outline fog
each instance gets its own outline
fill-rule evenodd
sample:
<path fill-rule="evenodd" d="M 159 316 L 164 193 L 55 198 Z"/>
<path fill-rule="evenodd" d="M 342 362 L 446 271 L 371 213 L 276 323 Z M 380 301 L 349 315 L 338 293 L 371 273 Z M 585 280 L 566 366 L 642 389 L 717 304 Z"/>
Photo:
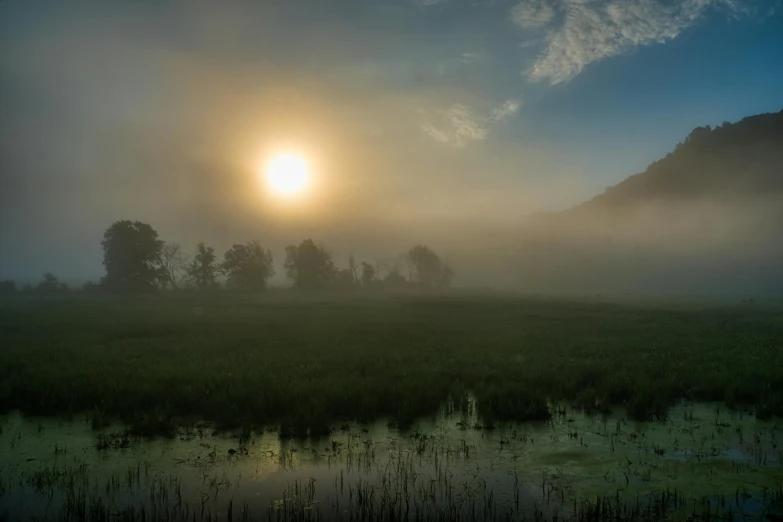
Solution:
<path fill-rule="evenodd" d="M 771 239 L 780 216 L 780 200 L 759 191 L 731 199 L 707 190 L 705 194 L 631 200 L 611 209 L 600 201 L 576 206 L 632 173 L 607 150 L 600 170 L 616 174 L 591 177 L 577 148 L 526 130 L 514 117 L 524 118 L 527 99 L 518 87 L 498 88 L 495 79 L 458 70 L 445 76 L 439 67 L 451 67 L 445 58 L 470 46 L 445 34 L 434 45 L 423 32 L 404 32 L 411 15 L 391 7 L 370 19 L 351 20 L 342 12 L 317 9 L 310 2 L 294 8 L 259 2 L 218 9 L 205 4 L 159 6 L 149 2 L 72 8 L 34 7 L 6 1 L 0 7 L 0 194 L 0 276 L 32 281 L 48 270 L 68 281 L 98 280 L 102 274 L 100 240 L 104 230 L 117 219 L 149 222 L 165 241 L 177 241 L 189 252 L 199 240 L 214 246 L 220 254 L 234 243 L 257 239 L 272 252 L 279 268 L 285 246 L 310 237 L 329 248 L 339 267 L 352 255 L 371 262 L 396 256 L 416 243 L 427 243 L 454 266 L 460 285 L 532 290 L 581 292 L 704 289 L 717 286 L 733 291 L 757 288 L 779 260 L 781 247 Z M 294 202 L 277 200 L 259 179 L 264 157 L 293 146 L 310 162 L 314 181 L 306 195 Z M 639 171 L 657 157 L 648 152 L 630 162 Z M 279 269 L 274 284 L 287 282 Z"/>

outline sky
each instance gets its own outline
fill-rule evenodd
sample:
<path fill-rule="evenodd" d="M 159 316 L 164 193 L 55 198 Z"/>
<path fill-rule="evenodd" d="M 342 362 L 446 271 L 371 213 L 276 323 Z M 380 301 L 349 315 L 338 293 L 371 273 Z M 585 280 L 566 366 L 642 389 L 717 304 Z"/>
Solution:
<path fill-rule="evenodd" d="M 777 0 L 431 0 L 147 1 L 91 2 L 1 0 L 0 5 L 0 277 L 36 280 L 47 270 L 71 281 L 96 280 L 102 275 L 100 239 L 104 230 L 118 218 L 150 222 L 165 240 L 180 242 L 188 251 L 200 240 L 224 249 L 232 244 L 257 239 L 272 250 L 279 267 L 284 246 L 310 237 L 330 247 L 339 263 L 351 253 L 369 259 L 392 255 L 413 244 L 424 241 L 446 256 L 465 240 L 510 238 L 528 214 L 570 208 L 639 171 L 674 148 L 695 127 L 783 109 L 783 5 Z M 262 183 L 263 162 L 281 151 L 296 151 L 311 165 L 312 186 L 295 201 L 276 199 Z"/>

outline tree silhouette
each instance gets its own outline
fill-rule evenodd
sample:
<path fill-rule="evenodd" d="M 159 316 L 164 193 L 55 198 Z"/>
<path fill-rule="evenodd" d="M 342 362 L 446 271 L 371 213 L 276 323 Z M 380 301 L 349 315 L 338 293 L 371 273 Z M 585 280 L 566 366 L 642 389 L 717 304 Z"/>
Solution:
<path fill-rule="evenodd" d="M 221 269 L 227 277 L 227 286 L 234 288 L 248 290 L 263 290 L 266 286 L 267 279 L 274 274 L 273 261 L 271 252 L 262 248 L 258 241 L 252 241 L 243 245 L 235 244 L 224 254 L 224 261 L 221 265 Z"/>
<path fill-rule="evenodd" d="M 398 257 L 400 263 L 404 266 L 407 273 L 408 281 L 411 282 L 413 281 L 413 277 L 414 265 L 408 252 L 402 252 Z"/>
<path fill-rule="evenodd" d="M 400 274 L 399 270 L 391 270 L 383 279 L 383 284 L 391 288 L 397 288 L 404 287 L 408 282 L 404 276 Z"/>
<path fill-rule="evenodd" d="M 437 281 L 440 276 L 440 259 L 430 248 L 424 245 L 418 244 L 409 250 L 409 257 L 412 262 L 415 278 L 420 284 L 430 285 Z"/>
<path fill-rule="evenodd" d="M 105 231 L 102 242 L 104 256 L 103 263 L 106 269 L 106 274 L 101 283 L 107 288 L 114 291 L 142 291 L 154 289 L 160 276 L 159 262 L 164 242 L 158 239 L 158 234 L 150 225 L 137 221 L 122 220 L 114 223 Z"/>
<path fill-rule="evenodd" d="M 344 268 L 336 271 L 335 276 L 335 283 L 338 287 L 342 288 L 347 289 L 355 287 L 356 283 L 353 271 L 349 268 Z"/>
<path fill-rule="evenodd" d="M 87 294 L 98 294 L 101 290 L 101 286 L 92 282 L 93 281 L 89 281 L 84 283 L 81 290 Z"/>
<path fill-rule="evenodd" d="M 163 245 L 159 261 L 159 268 L 161 281 L 163 285 L 170 284 L 174 290 L 178 289 L 178 281 L 180 276 L 185 270 L 187 266 L 187 257 L 183 252 L 181 246 L 175 242 L 168 242 Z"/>
<path fill-rule="evenodd" d="M 36 291 L 41 293 L 52 294 L 67 291 L 68 287 L 65 283 L 61 283 L 57 277 L 51 273 L 48 272 L 44 274 L 42 279 L 36 287 Z"/>
<path fill-rule="evenodd" d="M 376 270 L 374 266 L 366 262 L 362 262 L 362 270 L 361 279 L 362 285 L 366 286 L 370 286 L 376 282 Z"/>
<path fill-rule="evenodd" d="M 311 239 L 306 239 L 299 246 L 289 245 L 286 249 L 285 269 L 288 277 L 294 280 L 294 287 L 308 289 L 321 288 L 326 286 L 334 280 L 336 271 L 330 254 L 324 249 L 315 244 Z"/>
<path fill-rule="evenodd" d="M 10 295 L 15 294 L 17 290 L 16 283 L 12 280 L 0 280 L 0 295 Z"/>
<path fill-rule="evenodd" d="M 455 274 L 449 265 L 443 262 L 435 252 L 426 245 L 418 244 L 409 250 L 408 256 L 412 265 L 416 281 L 425 286 L 432 286 L 445 287 L 450 285 L 453 280 Z"/>
<path fill-rule="evenodd" d="M 190 264 L 187 265 L 186 272 L 188 280 L 194 284 L 198 289 L 203 290 L 219 286 L 216 278 L 219 268 L 215 261 L 216 259 L 214 248 L 209 246 L 202 242 L 197 244 L 196 254 Z"/>
<path fill-rule="evenodd" d="M 358 280 L 357 267 L 355 259 L 352 253 L 348 258 L 349 264 L 348 269 L 351 275 L 351 284 L 354 284 Z"/>
<path fill-rule="evenodd" d="M 453 270 L 449 264 L 444 262 L 442 265 L 441 270 L 440 276 L 437 283 L 439 287 L 445 288 L 451 286 L 452 283 L 455 276 L 455 274 Z"/>

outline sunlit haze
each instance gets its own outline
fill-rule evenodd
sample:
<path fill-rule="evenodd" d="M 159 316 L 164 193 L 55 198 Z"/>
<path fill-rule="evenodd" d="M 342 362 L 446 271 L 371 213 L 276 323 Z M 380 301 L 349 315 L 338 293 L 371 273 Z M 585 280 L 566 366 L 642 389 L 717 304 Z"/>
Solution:
<path fill-rule="evenodd" d="M 265 176 L 267 184 L 277 196 L 284 197 L 291 197 L 299 194 L 306 189 L 309 181 L 309 168 L 305 159 L 298 155 L 290 153 L 279 153 L 270 159 L 265 167 Z"/>
<path fill-rule="evenodd" d="M 591 1 L 551 0 L 252 1 L 217 5 L 210 2 L 39 3 L 5 0 L 0 7 L 0 276 L 35 281 L 48 269 L 75 283 L 102 277 L 100 239 L 106 228 L 117 219 L 135 219 L 151 224 L 164 240 L 178 242 L 189 252 L 202 240 L 221 254 L 234 243 L 255 239 L 274 253 L 275 284 L 289 284 L 281 270 L 284 247 L 308 237 L 328 247 L 340 267 L 353 255 L 370 261 L 394 258 L 417 242 L 425 243 L 461 268 L 459 281 L 465 285 L 530 284 L 516 256 L 528 250 L 530 220 L 551 228 L 555 220 L 539 221 L 540 216 L 578 206 L 672 152 L 696 128 L 783 109 L 782 11 L 774 0 Z M 667 223 L 648 221 L 645 233 L 621 232 L 640 241 L 662 236 Z M 599 230 L 614 238 L 598 220 L 581 218 L 574 223 L 589 233 Z M 700 206 L 730 215 L 704 194 Z M 637 216 L 668 215 L 648 209 Z M 705 228 L 721 220 L 700 218 Z M 728 235 L 709 230 L 701 238 Z"/>
<path fill-rule="evenodd" d="M 682 520 L 783 520 L 783 0 L 0 0 L 0 520 L 73 522 L 258 520 L 498 522 L 502 520 L 650 522 Z"/>

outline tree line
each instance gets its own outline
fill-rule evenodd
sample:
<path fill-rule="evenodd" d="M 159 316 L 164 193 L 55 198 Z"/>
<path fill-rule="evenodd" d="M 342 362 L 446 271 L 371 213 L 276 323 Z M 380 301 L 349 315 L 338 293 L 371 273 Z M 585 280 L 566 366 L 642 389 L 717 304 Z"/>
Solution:
<path fill-rule="evenodd" d="M 187 254 L 179 243 L 160 240 L 158 232 L 150 225 L 139 221 L 121 220 L 112 224 L 105 232 L 101 242 L 106 273 L 99 283 L 86 283 L 82 290 L 89 292 L 141 292 L 167 289 L 176 290 L 187 288 L 202 290 L 226 289 L 246 291 L 260 291 L 265 289 L 270 278 L 275 275 L 272 252 L 255 240 L 242 244 L 235 244 L 224 253 L 221 262 L 214 248 L 202 242 L 198 243 L 192 256 Z M 351 254 L 348 259 L 348 267 L 338 268 L 330 252 L 309 238 L 296 245 L 290 245 L 285 248 L 284 270 L 295 288 L 308 289 L 372 287 L 399 288 L 409 286 L 443 288 L 451 285 L 455 276 L 451 267 L 426 245 L 417 244 L 401 255 L 385 263 L 386 274 L 381 277 L 381 263 L 357 262 Z M 36 286 L 26 285 L 21 289 L 49 294 L 68 291 L 69 287 L 47 272 Z M 9 294 L 18 291 L 13 280 L 0 281 L 0 294 Z"/>

